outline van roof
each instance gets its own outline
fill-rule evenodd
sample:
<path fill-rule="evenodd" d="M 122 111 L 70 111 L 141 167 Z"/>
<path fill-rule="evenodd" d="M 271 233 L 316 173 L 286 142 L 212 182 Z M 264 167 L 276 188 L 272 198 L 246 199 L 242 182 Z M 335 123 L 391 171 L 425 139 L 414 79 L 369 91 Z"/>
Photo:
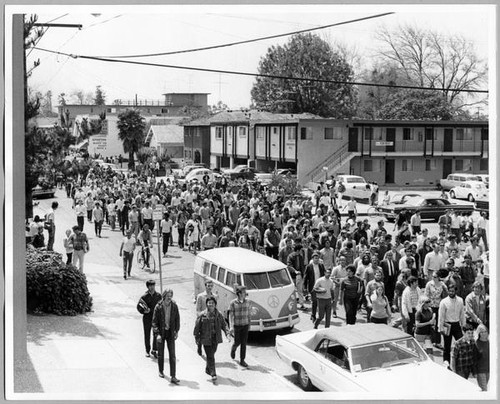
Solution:
<path fill-rule="evenodd" d="M 199 252 L 198 257 L 217 264 L 218 265 L 237 273 L 255 273 L 273 270 L 279 270 L 284 268 L 287 266 L 279 261 L 262 254 L 240 247 L 225 247 Z"/>

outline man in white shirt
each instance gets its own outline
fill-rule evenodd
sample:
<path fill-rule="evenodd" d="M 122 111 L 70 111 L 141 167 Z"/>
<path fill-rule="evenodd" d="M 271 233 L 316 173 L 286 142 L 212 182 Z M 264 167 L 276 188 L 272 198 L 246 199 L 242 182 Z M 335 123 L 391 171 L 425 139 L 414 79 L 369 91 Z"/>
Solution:
<path fill-rule="evenodd" d="M 479 240 L 483 240 L 485 250 L 488 250 L 487 233 L 488 222 L 487 217 L 487 213 L 485 212 L 481 212 L 481 215 L 477 223 L 477 236 Z"/>
<path fill-rule="evenodd" d="M 201 239 L 201 250 L 210 250 L 216 247 L 217 243 L 217 237 L 214 233 L 213 235 L 213 230 L 212 226 L 208 226 L 206 232 Z"/>
<path fill-rule="evenodd" d="M 123 276 L 126 281 L 127 276 L 131 277 L 131 272 L 133 259 L 133 255 L 136 245 L 136 239 L 133 235 L 132 230 L 127 231 L 127 236 L 123 238 L 119 253 L 120 257 L 123 257 Z"/>
<path fill-rule="evenodd" d="M 330 278 L 331 270 L 325 269 L 325 275 L 317 280 L 314 286 L 314 291 L 315 289 L 318 305 L 318 311 L 319 311 L 317 320 L 314 323 L 314 328 L 317 329 L 319 325 L 325 316 L 326 314 L 325 324 L 325 328 L 330 328 L 330 323 L 332 308 L 332 302 L 334 294 L 334 283 Z"/>
<path fill-rule="evenodd" d="M 168 251 L 169 243 L 171 235 L 172 229 L 173 224 L 171 219 L 169 213 L 165 213 L 163 218 L 160 223 L 160 229 L 162 236 L 162 250 L 164 258 L 167 255 Z"/>
<path fill-rule="evenodd" d="M 466 322 L 465 312 L 463 300 L 462 298 L 456 295 L 456 288 L 454 283 L 451 283 L 448 287 L 448 296 L 440 301 L 438 316 L 438 331 L 442 333 L 444 338 L 444 342 L 443 361 L 450 363 L 452 337 L 457 341 L 463 336 L 462 329 Z"/>
<path fill-rule="evenodd" d="M 77 204 L 75 208 L 75 212 L 77 217 L 77 223 L 81 231 L 83 231 L 85 219 L 87 212 L 86 206 L 84 204 L 84 200 L 80 199 Z"/>
<path fill-rule="evenodd" d="M 432 245 L 433 251 L 426 254 L 424 261 L 424 275 L 427 276 L 427 281 L 431 281 L 433 272 L 438 270 L 445 266 L 445 261 L 442 256 L 439 252 L 439 244 L 436 242 Z"/>

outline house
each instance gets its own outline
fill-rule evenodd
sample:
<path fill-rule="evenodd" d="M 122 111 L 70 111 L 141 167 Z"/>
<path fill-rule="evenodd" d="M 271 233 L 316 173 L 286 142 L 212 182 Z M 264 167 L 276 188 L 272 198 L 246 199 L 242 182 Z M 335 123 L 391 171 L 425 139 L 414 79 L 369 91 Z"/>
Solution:
<path fill-rule="evenodd" d="M 180 122 L 172 121 L 170 123 L 159 125 L 150 125 L 149 129 L 146 135 L 145 145 L 157 149 L 157 156 L 168 156 L 173 159 L 182 159 L 184 154 L 184 128 L 178 123 Z"/>

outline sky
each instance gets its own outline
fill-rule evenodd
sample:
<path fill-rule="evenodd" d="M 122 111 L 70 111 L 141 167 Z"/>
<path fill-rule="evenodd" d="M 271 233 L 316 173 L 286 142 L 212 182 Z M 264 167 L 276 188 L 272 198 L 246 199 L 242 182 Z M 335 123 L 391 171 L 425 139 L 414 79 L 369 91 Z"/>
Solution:
<path fill-rule="evenodd" d="M 376 59 L 375 54 L 381 44 L 374 39 L 376 30 L 383 25 L 391 29 L 407 24 L 413 24 L 448 35 L 462 35 L 473 42 L 478 56 L 485 59 L 492 55 L 493 17 L 491 6 L 479 5 L 416 6 L 366 5 L 358 6 L 320 5 L 297 6 L 293 5 L 249 6 L 115 6 L 20 6 L 6 11 L 38 14 L 38 21 L 69 24 L 82 24 L 84 28 L 49 28 L 36 46 L 46 49 L 77 55 L 106 56 L 130 55 L 174 51 L 222 44 L 270 35 L 280 34 L 390 12 L 396 14 L 335 27 L 313 31 L 329 42 L 341 43 L 354 50 L 361 59 L 360 69 L 371 66 Z M 35 91 L 45 92 L 51 89 L 53 106 L 57 104 L 57 95 L 63 93 L 70 94 L 76 90 L 93 93 L 98 84 L 104 90 L 108 104 L 117 99 L 127 100 L 138 99 L 163 100 L 162 94 L 169 92 L 193 92 L 210 93 L 208 99 L 210 106 L 221 100 L 231 109 L 246 108 L 251 103 L 250 91 L 256 78 L 243 76 L 155 67 L 138 66 L 87 60 L 52 54 L 35 49 L 29 54 L 27 65 L 31 66 L 34 60 L 40 59 L 40 66 L 34 69 L 28 85 Z M 290 36 L 206 51 L 128 60 L 166 64 L 257 73 L 259 61 L 272 45 L 283 45 L 289 40 Z"/>

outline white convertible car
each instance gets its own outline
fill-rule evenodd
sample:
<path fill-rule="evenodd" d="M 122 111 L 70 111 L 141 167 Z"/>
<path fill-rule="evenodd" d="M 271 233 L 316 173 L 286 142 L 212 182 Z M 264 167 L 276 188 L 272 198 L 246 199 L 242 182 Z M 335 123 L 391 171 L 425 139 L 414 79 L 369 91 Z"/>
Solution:
<path fill-rule="evenodd" d="M 432 361 L 414 338 L 399 330 L 383 324 L 359 324 L 346 326 L 300 332 L 276 337 L 276 349 L 279 357 L 297 371 L 299 383 L 304 390 L 312 390 L 313 386 L 322 391 L 369 393 L 385 394 L 398 392 L 398 398 L 408 398 L 471 397 L 482 396 L 479 387 L 470 381 L 464 379 L 442 366 Z"/>

